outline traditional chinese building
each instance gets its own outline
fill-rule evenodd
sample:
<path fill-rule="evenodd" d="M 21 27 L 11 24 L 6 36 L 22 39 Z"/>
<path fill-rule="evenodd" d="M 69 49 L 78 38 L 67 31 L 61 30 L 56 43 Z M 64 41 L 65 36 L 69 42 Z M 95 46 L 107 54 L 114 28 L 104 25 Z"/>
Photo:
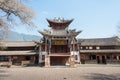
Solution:
<path fill-rule="evenodd" d="M 31 41 L 32 42 L 28 41 L 27 42 L 19 41 L 10 41 L 8 42 L 0 42 L 0 44 L 4 44 L 3 46 L 5 47 L 1 48 L 0 48 L 0 62 L 10 62 L 12 66 L 13 65 L 21 65 L 25 62 L 28 62 L 25 64 L 33 64 L 37 63 L 36 56 L 35 46 L 36 48 L 35 44 L 36 45 L 35 43 Z M 1 45 L 0 46 L 1 47 Z"/>
<path fill-rule="evenodd" d="M 112 37 L 110 38 L 102 38 L 86 39 L 81 39 L 77 40 L 81 43 L 80 46 L 81 44 L 80 49 L 80 53 L 81 63 L 84 64 L 120 64 L 120 38 L 116 37 Z"/>
<path fill-rule="evenodd" d="M 40 42 L 36 42 L 39 46 L 39 55 L 40 59 L 39 61 L 40 63 L 44 63 L 46 68 L 47 67 L 48 67 L 52 65 L 65 65 L 69 64 L 70 66 L 74 66 L 75 61 L 75 57 L 79 57 L 79 44 L 77 44 L 76 36 L 82 31 L 76 31 L 75 29 L 73 30 L 68 29 L 70 24 L 73 20 L 74 19 L 68 20 L 66 20 L 58 18 L 59 19 L 52 19 L 54 20 L 47 19 L 47 21 L 49 24 L 50 29 L 42 31 L 39 31 L 39 33 L 43 35 L 43 40 Z M 76 58 L 76 61 L 80 62 L 79 58 Z"/>
<path fill-rule="evenodd" d="M 82 31 L 77 31 L 74 29 L 69 29 L 69 26 L 73 20 L 74 19 L 68 20 L 66 20 L 58 18 L 59 19 L 52 19 L 54 20 L 47 19 L 47 21 L 49 25 L 49 29 L 43 31 L 39 31 L 40 34 L 42 34 L 43 38 L 40 39 L 42 40 L 32 42 L 31 40 L 31 42 L 17 41 L 4 42 L 0 42 L 0 48 L 2 43 L 4 43 L 5 47 L 4 49 L 1 48 L 0 51 L 0 64 L 1 66 L 1 62 L 11 62 L 12 64 L 12 65 L 37 64 L 39 65 L 40 64 L 46 67 L 49 67 L 55 65 L 68 65 L 72 67 L 77 63 L 86 64 L 120 64 L 120 38 L 118 37 L 102 38 L 84 39 L 76 39 L 76 36 Z"/>

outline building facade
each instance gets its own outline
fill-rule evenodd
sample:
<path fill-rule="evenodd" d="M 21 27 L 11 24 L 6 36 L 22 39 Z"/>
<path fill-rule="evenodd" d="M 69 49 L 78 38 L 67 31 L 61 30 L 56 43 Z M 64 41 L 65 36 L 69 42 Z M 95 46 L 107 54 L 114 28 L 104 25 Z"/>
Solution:
<path fill-rule="evenodd" d="M 0 50 L 0 62 L 10 62 L 12 66 L 13 65 L 23 65 L 24 63 L 29 64 L 34 64 L 36 60 L 35 44 L 34 42 L 26 42 L 18 41 L 10 42 L 12 41 L 8 42 L 1 42 L 0 44 L 4 44 L 4 50 L 2 47 Z"/>
<path fill-rule="evenodd" d="M 116 64 L 120 64 L 120 38 L 116 37 L 112 37 L 110 38 L 106 38 L 90 39 L 79 39 L 79 40 L 81 43 L 80 49 L 80 53 L 81 63 L 84 64 L 114 64 L 112 63 Z"/>
<path fill-rule="evenodd" d="M 77 44 L 76 36 L 82 31 L 71 30 L 68 29 L 70 24 L 73 20 L 74 19 L 68 20 L 66 20 L 58 18 L 59 19 L 52 19 L 54 20 L 47 19 L 47 20 L 49 24 L 50 29 L 42 31 L 39 31 L 40 35 L 41 33 L 43 37 L 43 40 L 40 42 L 36 42 L 39 46 L 39 55 L 40 59 L 39 61 L 40 63 L 44 63 L 45 65 L 43 66 L 47 67 L 50 67 L 52 65 L 67 65 L 67 64 L 71 66 L 74 66 L 75 62 L 75 56 L 79 57 L 79 48 L 79 44 Z M 74 47 L 77 45 L 78 47 Z M 81 60 L 77 61 L 80 62 L 80 61 Z"/>
<path fill-rule="evenodd" d="M 76 36 L 82 31 L 77 31 L 74 29 L 69 29 L 69 26 L 73 20 L 74 19 L 68 20 L 66 20 L 58 18 L 59 19 L 51 19 L 53 20 L 47 19 L 47 21 L 49 25 L 49 29 L 43 31 L 39 31 L 39 33 L 44 37 L 37 41 L 25 42 L 21 41 L 5 42 L 0 42 L 0 46 L 2 44 L 4 44 L 5 48 L 3 50 L 1 47 L 0 52 L 0 65 L 2 61 L 7 62 L 11 62 L 12 65 L 19 65 L 30 64 L 28 65 L 38 64 L 48 67 L 56 65 L 66 65 L 74 68 L 75 64 L 120 64 L 120 38 L 118 37 L 103 38 L 87 39 L 76 39 Z"/>

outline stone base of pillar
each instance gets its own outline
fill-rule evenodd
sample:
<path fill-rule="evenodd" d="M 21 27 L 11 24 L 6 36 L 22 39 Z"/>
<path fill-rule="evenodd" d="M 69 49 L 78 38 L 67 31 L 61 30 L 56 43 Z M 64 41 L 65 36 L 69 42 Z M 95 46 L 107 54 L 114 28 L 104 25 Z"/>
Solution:
<path fill-rule="evenodd" d="M 45 56 L 45 67 L 50 67 L 50 56 L 46 55 Z"/>
<path fill-rule="evenodd" d="M 70 61 L 70 67 L 76 67 L 75 63 L 75 59 L 74 55 L 72 55 Z"/>

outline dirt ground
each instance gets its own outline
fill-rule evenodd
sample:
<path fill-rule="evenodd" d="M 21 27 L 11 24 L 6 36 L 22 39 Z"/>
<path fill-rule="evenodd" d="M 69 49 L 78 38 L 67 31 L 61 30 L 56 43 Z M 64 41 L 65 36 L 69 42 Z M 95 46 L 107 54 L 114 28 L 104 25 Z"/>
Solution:
<path fill-rule="evenodd" d="M 17 67 L 13 66 L 10 68 L 0 67 L 0 80 L 120 80 L 120 65 L 79 65 L 75 68 L 59 67 L 60 66 L 56 67 L 46 68 L 36 66 L 28 67 Z"/>

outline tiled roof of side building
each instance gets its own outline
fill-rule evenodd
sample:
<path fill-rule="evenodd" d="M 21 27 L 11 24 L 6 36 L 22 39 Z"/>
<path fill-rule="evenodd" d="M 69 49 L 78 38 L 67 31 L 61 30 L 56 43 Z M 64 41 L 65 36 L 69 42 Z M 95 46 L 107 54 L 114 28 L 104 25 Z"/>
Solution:
<path fill-rule="evenodd" d="M 88 46 L 93 46 L 96 45 L 94 46 L 100 45 L 105 46 L 109 45 L 107 46 L 114 45 L 120 45 L 120 38 L 118 37 L 111 37 L 109 38 L 100 38 L 86 39 L 78 39 L 78 42 L 82 44 L 81 45 L 85 46 L 90 45 Z"/>
<path fill-rule="evenodd" d="M 31 46 L 35 46 L 36 45 L 35 42 L 31 41 L 9 41 L 5 42 L 0 42 L 1 46 L 12 47 L 24 47 L 27 46 L 25 47 Z"/>

